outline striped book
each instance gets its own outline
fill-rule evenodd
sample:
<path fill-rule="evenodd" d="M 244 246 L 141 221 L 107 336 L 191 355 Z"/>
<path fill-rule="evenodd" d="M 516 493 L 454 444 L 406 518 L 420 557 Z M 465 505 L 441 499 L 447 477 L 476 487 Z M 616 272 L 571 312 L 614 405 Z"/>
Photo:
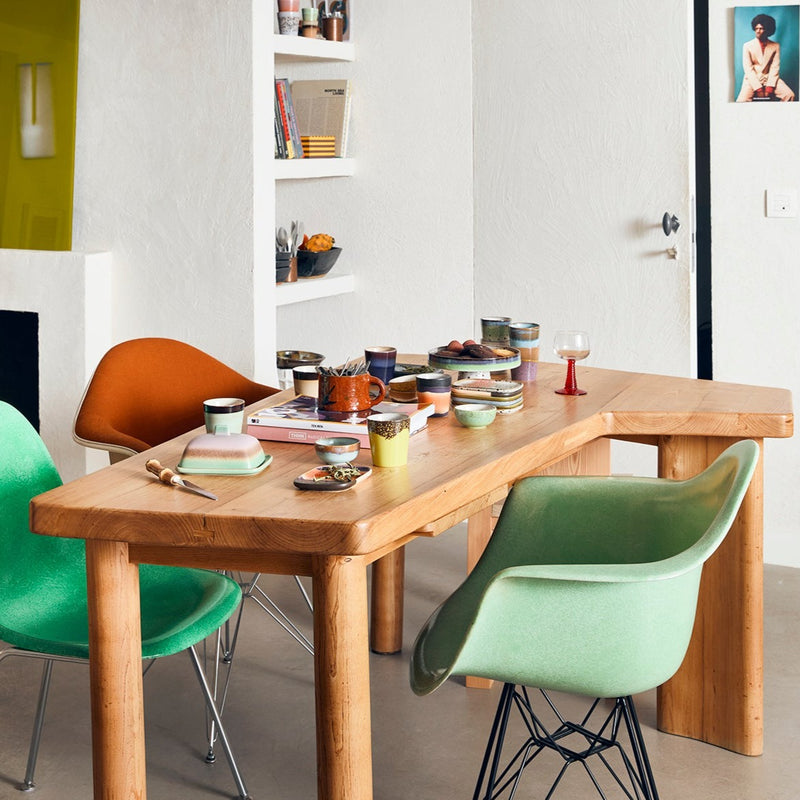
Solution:
<path fill-rule="evenodd" d="M 301 136 L 301 140 L 304 153 L 306 157 L 336 157 L 336 136 Z"/>

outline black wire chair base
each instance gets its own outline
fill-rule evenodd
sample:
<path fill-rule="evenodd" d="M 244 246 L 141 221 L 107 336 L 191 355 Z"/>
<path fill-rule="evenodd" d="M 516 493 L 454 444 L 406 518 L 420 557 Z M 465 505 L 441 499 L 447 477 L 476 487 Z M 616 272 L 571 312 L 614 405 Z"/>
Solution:
<path fill-rule="evenodd" d="M 658 795 L 633 701 L 630 696 L 615 699 L 611 708 L 600 699 L 595 700 L 581 723 L 569 722 L 559 713 L 547 692 L 539 690 L 555 716 L 555 729 L 549 731 L 534 711 L 526 688 L 507 683 L 503 689 L 472 800 L 496 800 L 501 797 L 514 798 L 523 772 L 537 756 L 545 752 L 556 752 L 561 760 L 560 770 L 544 800 L 552 797 L 570 766 L 580 763 L 600 796 L 608 799 L 609 785 L 616 795 L 632 800 L 658 800 Z M 515 707 L 524 724 L 527 738 L 503 767 L 503 752 L 511 712 Z M 592 762 L 600 769 L 595 773 L 588 760 L 596 756 L 599 763 Z M 629 749 L 624 748 L 620 738 L 623 733 Z"/>

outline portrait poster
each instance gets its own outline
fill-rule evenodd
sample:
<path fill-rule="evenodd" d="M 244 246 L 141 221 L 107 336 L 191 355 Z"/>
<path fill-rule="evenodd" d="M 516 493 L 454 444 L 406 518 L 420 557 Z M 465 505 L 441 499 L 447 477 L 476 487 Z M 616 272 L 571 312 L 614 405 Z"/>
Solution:
<path fill-rule="evenodd" d="M 800 83 L 800 5 L 735 7 L 734 12 L 734 99 L 738 102 L 796 102 Z"/>

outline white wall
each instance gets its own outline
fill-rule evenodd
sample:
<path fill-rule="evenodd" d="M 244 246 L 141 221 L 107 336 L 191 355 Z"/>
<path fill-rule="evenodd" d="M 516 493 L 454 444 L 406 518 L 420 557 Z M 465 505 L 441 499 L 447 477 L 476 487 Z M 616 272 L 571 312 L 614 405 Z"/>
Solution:
<path fill-rule="evenodd" d="M 789 388 L 800 399 L 800 350 L 797 346 L 800 297 L 800 219 L 775 219 L 765 217 L 765 189 L 800 188 L 800 103 L 742 104 L 734 103 L 733 64 L 741 56 L 733 51 L 733 9 L 729 3 L 712 0 L 710 7 L 710 84 L 711 88 L 713 361 L 715 379 Z M 787 440 L 768 440 L 765 445 L 765 561 L 800 567 L 800 496 L 795 483 L 800 470 L 800 440 L 797 436 Z"/>
<path fill-rule="evenodd" d="M 141 336 L 166 336 L 186 340 L 250 374 L 254 366 L 253 243 L 254 200 L 251 29 L 251 0 L 196 0 L 192 2 L 120 3 L 115 0 L 81 0 L 73 249 L 79 251 L 110 250 L 114 257 L 114 300 L 113 337 L 115 341 Z"/>
<path fill-rule="evenodd" d="M 356 293 L 278 309 L 278 348 L 307 349 L 327 355 L 329 363 L 360 354 L 365 345 L 394 345 L 401 352 L 421 352 L 473 333 L 472 107 L 470 18 L 461 0 L 445 0 L 435 3 L 407 0 L 391 11 L 360 0 L 353 7 L 353 39 L 356 49 L 355 63 L 280 69 L 286 77 L 350 77 L 353 93 L 349 150 L 358 162 L 354 178 L 281 183 L 277 193 L 277 222 L 286 227 L 291 218 L 303 218 L 308 233 L 330 232 L 344 249 L 335 269 L 356 274 Z"/>

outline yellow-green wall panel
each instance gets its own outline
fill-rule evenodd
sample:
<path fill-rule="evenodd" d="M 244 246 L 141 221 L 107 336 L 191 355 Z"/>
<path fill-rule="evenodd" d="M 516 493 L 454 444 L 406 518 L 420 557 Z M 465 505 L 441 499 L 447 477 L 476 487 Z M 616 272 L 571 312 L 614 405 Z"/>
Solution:
<path fill-rule="evenodd" d="M 79 0 L 1 0 L 0 12 L 0 247 L 20 249 L 70 250 L 71 242 L 77 71 Z"/>

